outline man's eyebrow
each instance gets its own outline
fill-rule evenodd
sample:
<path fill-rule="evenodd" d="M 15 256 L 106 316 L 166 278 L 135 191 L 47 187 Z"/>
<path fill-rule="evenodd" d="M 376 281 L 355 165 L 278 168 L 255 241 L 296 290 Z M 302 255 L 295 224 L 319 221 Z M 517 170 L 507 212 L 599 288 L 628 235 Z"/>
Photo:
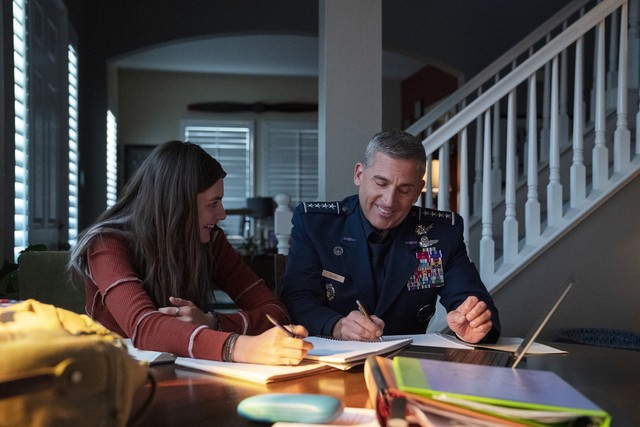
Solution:
<path fill-rule="evenodd" d="M 387 182 L 390 180 L 386 178 L 386 177 L 378 175 L 374 175 L 373 174 L 372 179 L 377 180 L 381 180 Z"/>
<path fill-rule="evenodd" d="M 401 184 L 397 187 L 404 187 L 415 188 L 416 186 L 415 184 L 411 183 L 407 183 L 405 184 Z"/>
<path fill-rule="evenodd" d="M 390 182 L 391 181 L 387 178 L 383 176 L 377 175 L 375 175 L 371 178 L 375 180 L 380 180 L 385 182 L 386 183 Z M 405 183 L 403 184 L 398 185 L 398 187 L 408 187 L 413 188 L 417 186 L 413 183 Z"/>

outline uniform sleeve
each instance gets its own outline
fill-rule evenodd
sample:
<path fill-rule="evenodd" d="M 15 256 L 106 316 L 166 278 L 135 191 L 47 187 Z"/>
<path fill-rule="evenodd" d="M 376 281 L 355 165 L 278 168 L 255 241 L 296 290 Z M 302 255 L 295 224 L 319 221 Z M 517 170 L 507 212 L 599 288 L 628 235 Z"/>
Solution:
<path fill-rule="evenodd" d="M 332 335 L 334 325 L 343 316 L 326 305 L 326 293 L 321 275 L 322 265 L 320 258 L 312 241 L 306 230 L 301 210 L 299 206 L 294 212 L 292 220 L 293 225 L 291 237 L 292 242 L 285 273 L 282 278 L 282 300 L 292 316 L 295 323 L 301 324 L 307 328 L 310 335 Z"/>
<path fill-rule="evenodd" d="M 241 310 L 235 313 L 219 313 L 221 330 L 250 335 L 257 335 L 273 327 L 266 317 L 267 313 L 283 324 L 290 324 L 292 321 L 284 305 L 277 299 L 272 291 L 268 288 L 263 279 L 258 277 L 231 245 L 220 230 L 214 237 L 213 247 L 214 271 L 213 278 L 214 284 L 229 295 Z"/>
<path fill-rule="evenodd" d="M 106 327 L 126 337 L 131 338 L 134 346 L 140 349 L 168 352 L 181 356 L 217 360 L 222 360 L 222 350 L 224 343 L 230 334 L 185 322 L 159 312 L 148 294 L 144 289 L 141 280 L 135 272 L 130 261 L 132 257 L 125 241 L 112 237 L 96 238 L 96 242 L 88 252 L 88 269 L 87 286 L 88 290 L 97 289 L 91 309 L 89 314 Z"/>
<path fill-rule="evenodd" d="M 465 301 L 468 296 L 476 296 L 480 300 L 485 302 L 492 313 L 492 318 L 493 328 L 481 342 L 495 342 L 499 337 L 501 328 L 498 311 L 490 294 L 481 279 L 477 269 L 470 259 L 467 252 L 463 239 L 463 218 L 456 214 L 456 222 L 452 236 L 455 240 L 454 248 L 450 256 L 445 267 L 445 285 L 440 293 L 440 302 L 445 308 L 447 312 L 454 310 Z"/>

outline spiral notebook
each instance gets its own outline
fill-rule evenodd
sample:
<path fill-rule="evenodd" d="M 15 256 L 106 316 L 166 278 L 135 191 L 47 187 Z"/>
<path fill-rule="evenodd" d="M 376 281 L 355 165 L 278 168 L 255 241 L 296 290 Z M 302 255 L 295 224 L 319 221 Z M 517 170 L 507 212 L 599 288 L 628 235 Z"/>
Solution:
<path fill-rule="evenodd" d="M 210 373 L 263 384 L 285 380 L 294 379 L 327 371 L 333 368 L 344 370 L 363 364 L 368 355 L 384 355 L 408 345 L 412 342 L 412 338 L 394 339 L 384 341 L 362 341 L 340 340 L 328 337 L 312 336 L 304 339 L 313 344 L 314 348 L 300 365 L 294 366 L 281 366 L 246 363 L 226 362 L 180 357 L 175 360 L 175 364 L 180 367 L 193 369 Z"/>
<path fill-rule="evenodd" d="M 317 336 L 311 336 L 304 339 L 313 344 L 314 348 L 307 354 L 306 359 L 315 361 L 344 370 L 364 363 L 367 357 L 373 355 L 385 355 L 405 347 L 411 344 L 413 338 L 403 338 L 373 341 L 342 340 L 329 337 Z"/>
<path fill-rule="evenodd" d="M 249 363 L 227 362 L 199 359 L 184 357 L 178 357 L 175 362 L 176 366 L 200 371 L 211 374 L 257 383 L 266 384 L 274 382 L 295 379 L 326 372 L 333 370 L 331 366 L 324 365 L 319 363 L 303 361 L 300 365 L 295 366 L 273 365 L 269 365 Z"/>

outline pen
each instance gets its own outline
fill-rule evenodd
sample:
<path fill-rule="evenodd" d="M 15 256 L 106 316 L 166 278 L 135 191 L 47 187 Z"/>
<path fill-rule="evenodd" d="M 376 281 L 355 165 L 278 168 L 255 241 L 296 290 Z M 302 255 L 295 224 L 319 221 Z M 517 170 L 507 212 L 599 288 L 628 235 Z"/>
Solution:
<path fill-rule="evenodd" d="M 293 338 L 298 338 L 298 336 L 296 335 L 288 329 L 275 320 L 271 315 L 267 313 L 266 316 L 269 321 L 274 325 L 284 331 L 288 335 Z"/>
<path fill-rule="evenodd" d="M 370 321 L 372 321 L 371 318 L 366 310 L 359 300 L 356 300 L 356 303 L 360 312 Z M 383 340 L 382 336 L 378 338 L 381 342 Z"/>

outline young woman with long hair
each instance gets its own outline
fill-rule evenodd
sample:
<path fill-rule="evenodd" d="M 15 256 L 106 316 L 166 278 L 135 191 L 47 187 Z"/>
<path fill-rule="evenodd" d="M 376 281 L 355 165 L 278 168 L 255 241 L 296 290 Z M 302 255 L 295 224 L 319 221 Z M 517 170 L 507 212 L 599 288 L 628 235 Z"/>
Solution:
<path fill-rule="evenodd" d="M 113 331 L 131 339 L 136 348 L 170 352 L 176 355 L 217 360 L 271 364 L 298 364 L 312 346 L 301 339 L 290 337 L 270 323 L 266 316 L 270 315 L 281 323 L 291 323 L 288 312 L 262 280 L 244 262 L 228 241 L 217 223 L 227 217 L 222 203 L 225 172 L 219 163 L 198 145 L 177 141 L 169 141 L 155 148 L 128 183 L 118 201 L 81 234 L 70 258 L 69 269 L 84 279 L 87 297 L 86 308 L 89 315 Z M 231 313 L 206 312 L 206 304 L 211 302 L 214 287 L 224 290 L 239 307 L 239 311 Z M 306 328 L 291 324 L 290 329 L 297 337 L 307 337 Z"/>

